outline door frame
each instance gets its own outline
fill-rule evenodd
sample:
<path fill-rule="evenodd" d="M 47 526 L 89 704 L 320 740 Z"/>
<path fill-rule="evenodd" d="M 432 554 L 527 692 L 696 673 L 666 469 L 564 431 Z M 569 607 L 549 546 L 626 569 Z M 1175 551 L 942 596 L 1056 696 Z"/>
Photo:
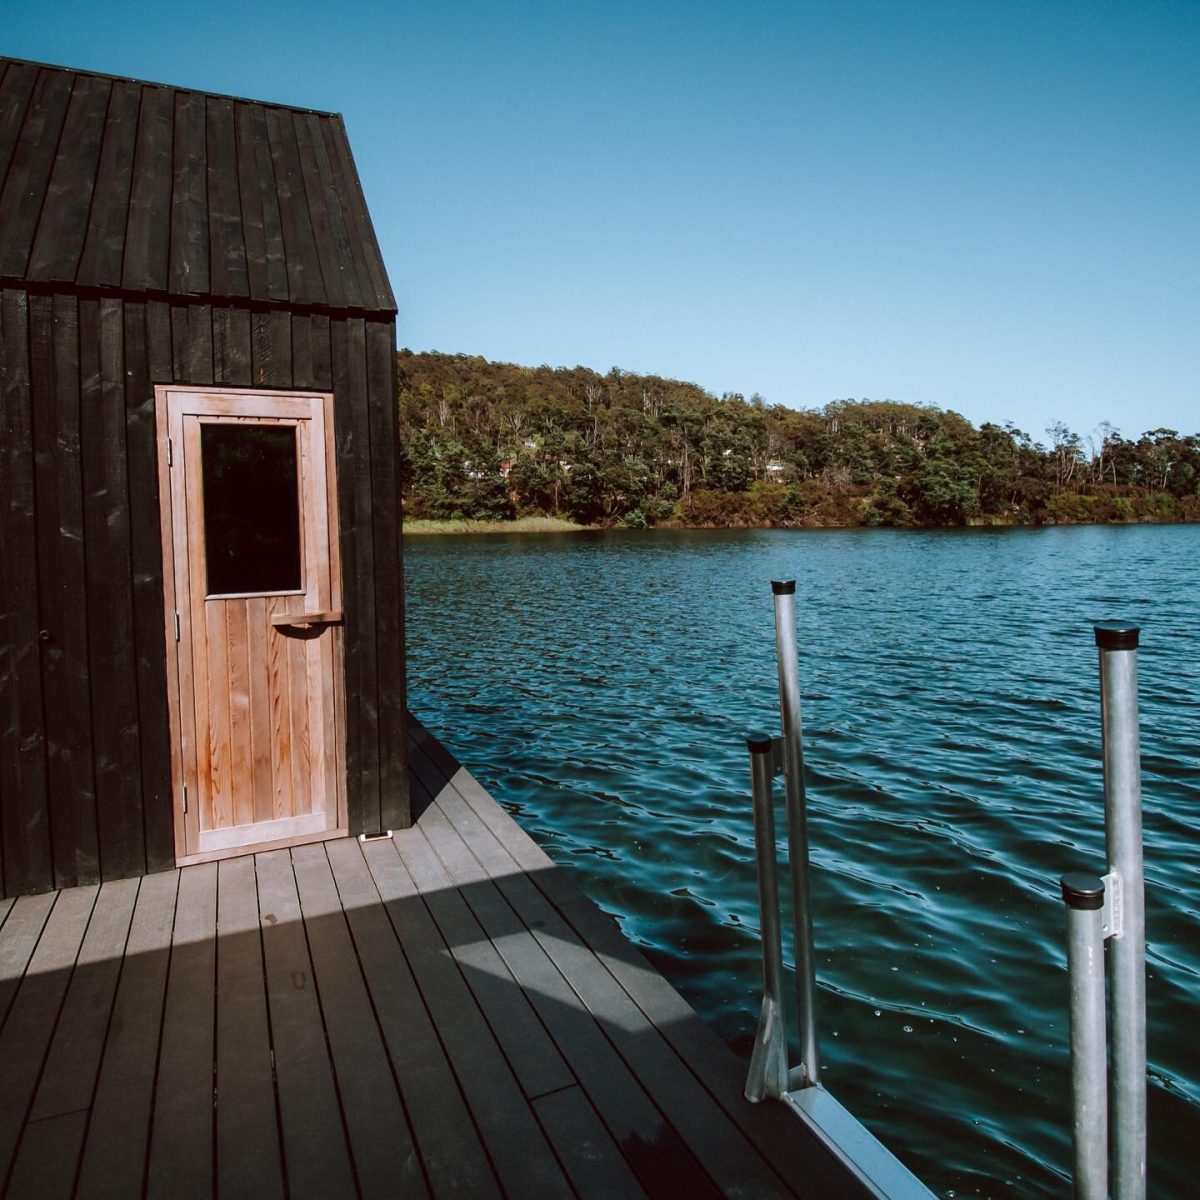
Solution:
<path fill-rule="evenodd" d="M 318 402 L 323 409 L 326 513 L 329 534 L 330 608 L 341 611 L 343 605 L 334 430 L 334 399 L 332 393 L 281 389 L 257 389 L 162 384 L 154 385 L 162 546 L 164 621 L 171 759 L 171 793 L 176 865 L 181 866 L 346 836 L 348 832 L 344 673 L 344 632 L 341 623 L 328 628 L 333 654 L 334 765 L 335 795 L 328 800 L 336 806 L 333 828 L 240 846 L 189 852 L 188 828 L 198 820 L 198 789 L 195 752 L 196 720 L 194 712 L 189 721 L 185 711 L 194 707 L 183 694 L 185 681 L 190 689 L 192 639 L 180 637 L 179 602 L 190 603 L 188 595 L 180 596 L 176 575 L 187 552 L 176 546 L 172 462 L 183 465 L 183 444 L 174 444 L 171 437 L 171 402 L 173 397 L 205 397 L 227 404 L 230 415 L 270 418 L 253 412 L 253 402 L 265 400 Z M 189 657 L 186 671 L 180 662 L 184 653 Z M 189 811 L 188 797 L 194 797 L 197 805 Z M 180 514 L 186 529 L 187 513 Z"/>

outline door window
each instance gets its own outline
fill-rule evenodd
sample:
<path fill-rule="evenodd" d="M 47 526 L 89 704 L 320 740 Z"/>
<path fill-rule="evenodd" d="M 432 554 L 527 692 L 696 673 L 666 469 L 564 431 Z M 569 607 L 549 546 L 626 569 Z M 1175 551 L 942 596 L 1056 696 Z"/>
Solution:
<path fill-rule="evenodd" d="M 202 424 L 201 429 L 204 525 L 208 596 L 296 592 L 303 590 L 301 559 L 301 532 L 298 496 L 297 439 L 296 425 Z"/>

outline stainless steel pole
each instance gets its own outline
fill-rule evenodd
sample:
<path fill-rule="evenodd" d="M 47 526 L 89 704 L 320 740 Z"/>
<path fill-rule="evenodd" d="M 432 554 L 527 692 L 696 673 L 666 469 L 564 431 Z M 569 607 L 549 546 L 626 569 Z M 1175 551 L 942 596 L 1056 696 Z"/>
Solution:
<path fill-rule="evenodd" d="M 798 1037 L 801 1059 L 796 1082 L 799 1087 L 813 1086 L 819 1082 L 819 1054 L 816 1019 L 815 956 L 810 894 L 810 870 L 808 846 L 799 679 L 794 606 L 795 581 L 772 581 L 775 613 L 777 660 L 784 755 L 791 891 L 795 946 Z"/>
<path fill-rule="evenodd" d="M 1137 650 L 1140 631 L 1135 627 L 1102 624 L 1094 629 L 1099 649 L 1105 793 L 1106 840 L 1109 870 L 1117 889 L 1121 918 L 1109 950 L 1112 993 L 1113 1200 L 1146 1200 L 1146 1098 L 1145 929 L 1140 762 L 1137 685 Z"/>
<path fill-rule="evenodd" d="M 1105 1200 L 1108 1194 L 1108 1130 L 1104 954 L 1104 882 L 1099 878 L 1081 873 L 1064 874 L 1060 884 L 1067 914 L 1067 955 L 1070 991 L 1070 1038 L 1073 1102 L 1074 1179 L 1076 1200 Z"/>
<path fill-rule="evenodd" d="M 764 985 L 761 1013 L 752 1052 L 745 1094 L 748 1101 L 757 1102 L 766 1097 L 781 1098 L 788 1089 L 788 1042 L 783 997 L 783 961 L 777 873 L 777 858 L 772 789 L 772 738 L 761 734 L 752 734 L 747 739 L 751 767 Z"/>

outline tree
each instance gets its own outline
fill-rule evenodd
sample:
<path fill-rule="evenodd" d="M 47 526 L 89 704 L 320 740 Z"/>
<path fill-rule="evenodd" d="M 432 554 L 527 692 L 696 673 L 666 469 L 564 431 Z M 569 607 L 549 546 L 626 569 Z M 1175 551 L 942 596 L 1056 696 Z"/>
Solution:
<path fill-rule="evenodd" d="M 969 471 L 961 464 L 940 460 L 924 461 L 918 471 L 901 482 L 897 493 L 911 511 L 918 523 L 934 525 L 961 525 L 976 510 L 977 492 Z"/>
<path fill-rule="evenodd" d="M 1070 483 L 1082 458 L 1081 440 L 1063 421 L 1057 421 L 1051 426 L 1046 428 L 1046 433 L 1051 436 L 1054 459 L 1056 487 L 1060 489 Z"/>
<path fill-rule="evenodd" d="M 1171 519 L 1200 516 L 1200 438 L 1158 428 L 1130 441 L 1104 422 L 1084 442 L 1060 420 L 1048 427 L 1049 449 L 1011 424 L 974 426 L 957 412 L 889 400 L 839 399 L 819 409 L 799 410 L 732 392 L 717 397 L 694 383 L 612 369 L 603 375 L 584 367 L 522 367 L 472 356 L 400 351 L 396 359 L 402 451 L 400 467 L 406 506 L 413 515 L 507 514 L 514 509 L 569 513 L 589 522 L 652 521 L 696 512 L 708 523 L 961 523 L 978 514 L 1019 521 Z M 693 492 L 706 492 L 693 506 Z"/>

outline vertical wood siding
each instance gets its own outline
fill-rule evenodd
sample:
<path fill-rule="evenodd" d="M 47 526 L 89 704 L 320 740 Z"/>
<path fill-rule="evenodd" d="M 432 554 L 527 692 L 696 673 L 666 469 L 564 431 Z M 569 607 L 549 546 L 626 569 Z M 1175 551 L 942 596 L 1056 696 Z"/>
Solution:
<path fill-rule="evenodd" d="M 0 286 L 20 287 L 31 281 L 143 294 L 160 293 L 219 302 L 244 300 L 393 316 L 396 308 L 340 116 L 0 58 Z"/>
<path fill-rule="evenodd" d="M 407 741 L 402 558 L 398 404 L 395 398 L 396 340 L 394 323 L 369 320 L 366 324 L 367 402 L 371 428 L 372 527 L 369 534 L 375 553 L 375 623 L 377 643 L 380 815 L 380 828 L 403 828 L 408 826 L 406 746 Z"/>
<path fill-rule="evenodd" d="M 45 701 L 47 770 L 55 879 L 73 884 L 99 876 L 96 792 L 89 692 L 89 635 L 86 609 L 76 585 L 85 575 L 85 508 L 83 488 L 78 306 L 73 297 L 32 297 L 33 409 L 35 413 L 36 476 L 35 499 L 38 521 L 38 590 L 42 644 L 41 666 Z"/>
<path fill-rule="evenodd" d="M 0 858 L 6 895 L 44 887 L 53 879 L 46 769 L 38 600 L 36 516 L 34 502 L 34 440 L 31 417 L 29 311 L 28 297 L 22 292 L 6 290 L 0 296 L 0 454 L 4 464 L 0 476 L 0 560 L 6 567 L 0 574 L 0 839 Z"/>
<path fill-rule="evenodd" d="M 408 826 L 401 554 L 393 322 L 389 316 L 344 318 L 174 301 L 39 295 L 8 288 L 0 295 L 0 573 L 0 896 L 139 874 L 172 866 L 174 847 L 153 384 L 166 382 L 333 390 L 344 580 L 347 802 L 351 833 Z M 210 186 L 210 229 L 219 230 L 228 200 Z M 209 137 L 237 136 L 222 113 L 209 111 Z M 177 170 L 190 171 L 187 152 L 175 148 Z M 190 269 L 186 250 L 170 269 Z M 287 160 L 299 152 L 293 140 L 281 149 Z M 137 139 L 144 149 L 153 129 L 145 125 Z M 223 268 L 236 276 L 239 267 L 232 257 Z"/>
<path fill-rule="evenodd" d="M 166 695 L 167 677 L 163 643 L 164 620 L 161 539 L 159 531 L 143 514 L 158 513 L 156 418 L 153 384 L 157 378 L 152 350 L 155 340 L 165 340 L 165 334 L 155 333 L 152 316 L 153 306 L 137 302 L 124 303 L 126 441 L 129 491 L 134 645 L 139 718 L 140 775 L 145 834 L 146 870 L 166 869 L 174 865 L 174 836 L 171 822 L 155 819 L 155 814 L 172 812 L 171 779 L 162 775 L 162 764 L 170 761 L 168 706 L 155 702 Z"/>

